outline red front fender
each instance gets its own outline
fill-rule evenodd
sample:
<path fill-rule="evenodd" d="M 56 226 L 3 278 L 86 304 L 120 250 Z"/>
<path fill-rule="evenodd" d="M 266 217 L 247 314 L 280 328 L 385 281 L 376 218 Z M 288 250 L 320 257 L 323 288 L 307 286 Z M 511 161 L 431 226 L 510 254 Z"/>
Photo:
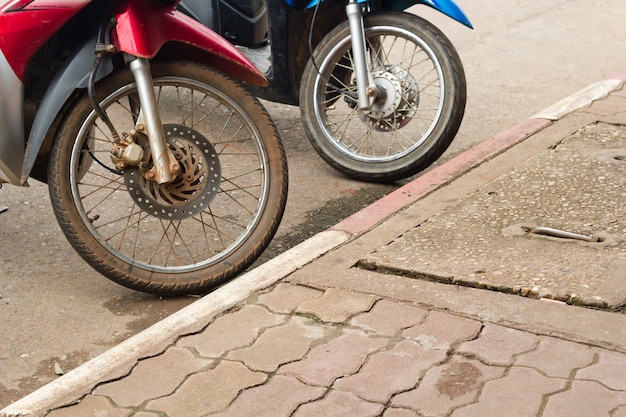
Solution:
<path fill-rule="evenodd" d="M 166 55 L 181 58 L 186 58 L 204 62 L 238 79 L 257 86 L 267 86 L 268 82 L 264 75 L 237 49 L 226 40 L 208 28 L 185 15 L 155 0 L 127 0 L 116 13 L 116 25 L 113 34 L 113 43 L 119 51 L 143 58 L 153 58 L 160 52 Z"/>

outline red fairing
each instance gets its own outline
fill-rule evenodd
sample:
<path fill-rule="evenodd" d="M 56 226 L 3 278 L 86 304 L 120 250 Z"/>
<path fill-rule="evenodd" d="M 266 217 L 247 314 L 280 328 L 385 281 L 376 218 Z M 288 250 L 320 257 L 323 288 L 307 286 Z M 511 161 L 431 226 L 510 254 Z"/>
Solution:
<path fill-rule="evenodd" d="M 165 44 L 171 41 L 177 41 L 200 49 L 209 52 L 214 59 L 209 63 L 239 79 L 254 85 L 265 86 L 269 83 L 264 75 L 238 50 L 226 40 L 211 30 L 185 15 L 161 3 L 151 0 L 127 0 L 116 13 L 116 28 L 114 32 L 114 43 L 118 50 L 136 56 L 153 59 Z M 196 50 L 192 58 L 199 59 L 201 54 Z"/>
<path fill-rule="evenodd" d="M 37 0 L 30 2 L 23 2 L 14 1 L 7 4 L 0 10 L 0 47 L 11 67 L 19 79 L 23 81 L 25 68 L 37 49 L 64 24 L 90 2 L 85 0 L 74 0 L 54 1 Z"/>

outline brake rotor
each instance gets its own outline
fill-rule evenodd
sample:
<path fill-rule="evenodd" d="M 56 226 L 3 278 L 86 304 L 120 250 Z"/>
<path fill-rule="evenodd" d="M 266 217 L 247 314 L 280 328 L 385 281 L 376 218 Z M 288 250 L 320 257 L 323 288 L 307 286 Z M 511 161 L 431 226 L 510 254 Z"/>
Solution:
<path fill-rule="evenodd" d="M 406 70 L 399 67 L 390 67 L 383 71 L 377 71 L 372 74 L 376 85 L 383 88 L 386 93 L 382 100 L 375 102 L 368 113 L 362 117 L 373 125 L 375 130 L 382 131 L 389 131 L 395 129 L 399 129 L 407 125 L 413 118 L 419 105 L 419 91 L 417 83 L 411 74 Z"/>
<path fill-rule="evenodd" d="M 164 124 L 163 128 L 168 145 L 180 166 L 179 174 L 172 183 L 161 184 L 146 178 L 142 173 L 142 168 L 136 167 L 128 167 L 124 173 L 125 182 L 131 197 L 142 210 L 156 217 L 169 220 L 181 220 L 192 216 L 205 209 L 215 197 L 219 189 L 221 178 L 221 168 L 218 155 L 215 149 L 208 139 L 198 132 L 186 126 L 171 124 Z"/>

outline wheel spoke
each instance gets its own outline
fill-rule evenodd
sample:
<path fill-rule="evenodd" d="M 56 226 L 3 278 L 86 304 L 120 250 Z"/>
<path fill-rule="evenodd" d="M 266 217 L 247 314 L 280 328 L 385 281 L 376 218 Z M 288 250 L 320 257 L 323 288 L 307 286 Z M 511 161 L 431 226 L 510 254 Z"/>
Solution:
<path fill-rule="evenodd" d="M 83 216 L 88 217 L 87 226 L 111 252 L 132 265 L 157 272 L 167 272 L 174 269 L 195 269 L 212 265 L 235 250 L 253 231 L 267 201 L 260 197 L 266 192 L 267 160 L 265 148 L 251 121 L 232 107 L 229 102 L 214 91 L 189 80 L 173 77 L 163 77 L 154 80 L 156 96 L 169 146 L 179 159 L 182 174 L 171 184 L 158 185 L 147 179 L 138 167 L 129 166 L 115 175 L 109 156 L 113 142 L 107 129 L 102 128 L 94 115 L 83 126 L 84 140 L 74 145 L 75 159 L 83 162 L 76 168 L 75 177 L 81 177 L 75 184 Z M 135 115 L 136 93 L 134 89 L 123 89 L 103 105 L 119 132 L 127 132 L 134 127 L 134 120 L 126 115 Z M 137 135 L 137 143 L 147 149 L 147 139 Z"/>
<path fill-rule="evenodd" d="M 350 106 L 342 100 L 332 96 L 333 87 L 327 87 L 323 96 L 325 112 L 322 116 L 330 136 L 340 151 L 351 157 L 375 161 L 393 160 L 418 147 L 437 121 L 436 116 L 440 108 L 441 80 L 437 65 L 410 34 L 398 30 L 394 33 L 387 33 L 387 28 L 379 30 L 371 29 L 366 33 L 371 67 L 376 80 L 387 89 L 387 96 L 397 94 L 399 98 L 387 101 L 373 106 L 371 111 L 363 113 L 357 110 L 356 102 Z M 348 84 L 348 78 L 339 78 L 338 74 L 354 73 L 351 49 L 347 48 L 344 55 L 337 55 L 334 59 L 335 64 L 324 67 L 332 84 L 342 87 L 344 95 L 348 91 L 356 91 L 356 86 Z M 411 124 L 412 128 L 405 128 L 405 124 Z"/>

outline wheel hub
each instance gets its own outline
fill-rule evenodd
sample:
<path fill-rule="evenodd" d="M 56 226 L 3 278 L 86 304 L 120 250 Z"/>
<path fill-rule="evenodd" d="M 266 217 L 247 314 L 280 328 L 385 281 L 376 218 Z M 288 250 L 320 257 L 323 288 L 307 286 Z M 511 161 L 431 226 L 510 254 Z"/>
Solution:
<path fill-rule="evenodd" d="M 171 124 L 165 124 L 163 128 L 168 145 L 180 165 L 180 172 L 172 183 L 161 184 L 146 178 L 142 173 L 143 168 L 136 167 L 128 167 L 124 172 L 125 183 L 132 198 L 139 207 L 146 212 L 156 217 L 169 220 L 178 220 L 190 217 L 205 209 L 210 203 L 218 192 L 221 179 L 221 168 L 218 155 L 215 149 L 208 139 L 198 132 L 186 126 Z"/>
<path fill-rule="evenodd" d="M 399 129 L 407 125 L 413 117 L 419 104 L 419 91 L 418 86 L 413 77 L 409 72 L 399 67 L 390 67 L 383 71 L 377 71 L 373 72 L 374 81 L 376 85 L 383 88 L 386 93 L 381 100 L 374 103 L 365 117 L 374 127 L 377 131 L 389 131 L 395 129 Z"/>

